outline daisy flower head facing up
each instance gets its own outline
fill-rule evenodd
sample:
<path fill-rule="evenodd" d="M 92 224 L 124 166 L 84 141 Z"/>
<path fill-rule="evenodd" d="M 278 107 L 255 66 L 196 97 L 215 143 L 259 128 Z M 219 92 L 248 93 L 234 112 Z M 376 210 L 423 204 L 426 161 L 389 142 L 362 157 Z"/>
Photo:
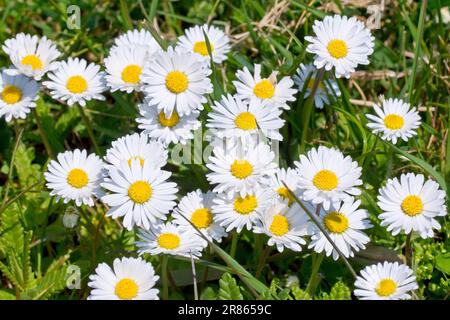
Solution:
<path fill-rule="evenodd" d="M 319 146 L 319 148 L 310 150 L 306 155 L 300 155 L 300 160 L 294 163 L 297 168 L 299 179 L 299 187 L 303 192 L 303 198 L 307 201 L 311 201 L 315 204 L 322 204 L 325 210 L 328 210 L 332 202 L 348 201 L 354 196 L 362 194 L 357 186 L 362 185 L 362 181 L 359 179 L 361 175 L 361 169 L 356 162 L 349 156 L 344 156 L 341 152 L 336 149 Z"/>
<path fill-rule="evenodd" d="M 213 91 L 212 83 L 209 77 L 211 70 L 197 54 L 192 53 L 170 47 L 165 51 L 161 51 L 154 55 L 151 61 L 149 61 L 143 71 L 142 78 L 144 85 L 144 91 L 148 100 L 149 104 L 157 107 L 158 111 L 163 111 L 166 117 L 170 117 L 173 111 L 177 111 L 180 116 L 184 115 L 188 115 L 193 111 L 198 109 L 203 110 L 203 104 L 207 102 L 206 95 Z"/>
<path fill-rule="evenodd" d="M 418 288 L 417 282 L 412 270 L 408 266 L 400 264 L 397 262 L 392 263 L 386 261 L 383 263 L 379 263 L 375 265 L 368 266 L 361 271 L 355 282 L 355 288 L 354 293 L 357 298 L 361 300 L 402 300 L 411 299 L 409 292 Z"/>
<path fill-rule="evenodd" d="M 7 122 L 11 121 L 13 119 L 25 119 L 27 114 L 29 113 L 31 109 L 37 107 L 35 102 L 38 98 L 39 84 L 34 80 L 21 74 L 13 75 L 8 74 L 8 72 L 4 70 L 0 70 L 0 118 L 4 117 Z"/>
<path fill-rule="evenodd" d="M 376 104 L 373 105 L 376 115 L 367 114 L 367 118 L 373 121 L 366 124 L 373 132 L 375 134 L 382 133 L 381 139 L 393 142 L 395 145 L 399 139 L 401 139 L 406 142 L 410 138 L 417 135 L 416 129 L 421 125 L 421 119 L 416 108 L 411 108 L 410 104 L 398 99 L 388 99 L 383 101 L 381 107 Z"/>
<path fill-rule="evenodd" d="M 169 222 L 170 223 L 153 225 L 150 230 L 140 230 L 138 236 L 141 240 L 136 242 L 138 248 L 138 252 L 141 254 L 147 253 L 151 255 L 166 254 L 191 258 L 191 254 L 194 259 L 201 257 L 204 247 L 204 243 L 200 237 L 193 228 L 187 229 Z"/>
<path fill-rule="evenodd" d="M 261 102 L 265 101 L 268 107 L 280 108 L 285 109 L 290 109 L 286 102 L 291 101 L 295 101 L 295 95 L 297 91 L 294 87 L 294 82 L 290 77 L 286 76 L 279 81 L 277 79 L 278 71 L 273 71 L 268 78 L 263 78 L 261 75 L 261 64 L 255 64 L 254 69 L 254 75 L 251 74 L 247 67 L 242 70 L 237 71 L 237 77 L 238 81 L 232 81 L 237 91 L 237 96 L 243 100 L 250 100 L 253 98 L 258 100 Z"/>
<path fill-rule="evenodd" d="M 317 76 L 317 70 L 313 64 L 300 64 L 296 74 L 293 78 L 295 83 L 298 87 L 298 91 L 302 91 L 304 87 L 306 88 L 304 96 L 305 99 L 310 96 L 314 85 L 315 80 Z M 323 80 L 319 83 L 315 93 L 314 100 L 315 106 L 319 109 L 323 109 L 324 105 L 329 104 L 334 99 L 334 95 L 338 96 L 342 95 L 336 81 L 329 79 L 325 80 L 327 81 Z"/>
<path fill-rule="evenodd" d="M 50 196 L 57 196 L 57 202 L 61 197 L 66 204 L 73 199 L 78 207 L 84 204 L 90 206 L 94 205 L 93 196 L 98 197 L 102 195 L 100 185 L 102 178 L 102 174 L 103 162 L 97 155 L 93 154 L 88 155 L 86 150 L 77 150 L 57 154 L 57 160 L 53 160 L 49 163 L 47 172 L 43 173 L 47 182 L 46 187 L 51 189 Z"/>
<path fill-rule="evenodd" d="M 50 91 L 52 98 L 66 102 L 70 107 L 76 103 L 82 106 L 86 106 L 86 101 L 94 100 L 105 100 L 105 97 L 101 93 L 106 90 L 106 86 L 104 78 L 104 72 L 100 71 L 100 66 L 93 63 L 88 64 L 87 60 L 76 58 L 70 58 L 66 61 L 59 62 L 56 70 L 47 74 L 50 81 L 44 81 L 43 83 Z"/>
<path fill-rule="evenodd" d="M 15 36 L 17 37 L 6 40 L 3 46 L 3 50 L 9 57 L 17 72 L 33 78 L 36 80 L 40 80 L 44 76 L 46 72 L 53 70 L 56 66 L 55 61 L 61 54 L 54 43 L 45 37 L 40 38 L 36 35 L 32 36 L 28 34 L 20 33 Z"/>
<path fill-rule="evenodd" d="M 384 212 L 378 216 L 381 220 L 381 226 L 387 226 L 387 230 L 394 235 L 399 234 L 402 230 L 406 235 L 413 231 L 417 232 L 422 238 L 429 238 L 434 236 L 433 228 L 438 230 L 442 227 L 435 218 L 441 216 L 445 216 L 447 213 L 445 202 L 445 192 L 440 189 L 438 183 L 429 179 L 425 181 L 425 177 L 422 174 L 416 175 L 412 173 L 403 174 L 398 178 L 389 179 L 384 187 L 379 190 L 378 201 L 378 205 Z"/>
<path fill-rule="evenodd" d="M 149 229 L 151 224 L 157 223 L 160 220 L 165 220 L 168 213 L 175 205 L 176 194 L 178 190 L 175 183 L 167 181 L 171 173 L 155 167 L 150 161 L 145 161 L 142 166 L 140 159 L 133 159 L 129 165 L 127 161 L 122 162 L 119 167 L 109 167 L 109 177 L 105 178 L 101 186 L 111 192 L 100 199 L 112 208 L 106 214 L 115 218 L 124 216 L 123 224 L 128 230 L 132 230 L 135 225 L 142 228 Z"/>
<path fill-rule="evenodd" d="M 199 115 L 199 111 L 195 110 L 188 115 L 181 116 L 175 109 L 169 117 L 165 115 L 164 111 L 160 111 L 154 106 L 149 104 L 147 99 L 137 107 L 139 107 L 140 117 L 135 120 L 139 123 L 138 127 L 143 130 L 142 133 L 147 134 L 150 138 L 158 141 L 166 147 L 172 143 L 175 144 L 179 143 L 184 144 L 189 140 L 194 138 L 194 131 L 201 127 L 201 123 L 198 119 Z"/>
<path fill-rule="evenodd" d="M 249 101 L 242 101 L 238 96 L 224 95 L 220 101 L 215 103 L 212 107 L 212 112 L 208 112 L 208 120 L 207 127 L 213 130 L 215 135 L 221 138 L 225 137 L 230 138 L 234 137 L 238 138 L 256 134 L 260 132 L 264 136 L 273 139 L 282 141 L 283 137 L 279 132 L 279 128 L 283 127 L 285 121 L 280 118 L 282 111 L 281 109 L 269 108 L 264 106 L 265 103 L 257 99 L 252 99 Z"/>
<path fill-rule="evenodd" d="M 300 194 L 298 187 L 298 176 L 296 170 L 290 168 L 286 169 L 282 168 L 278 168 L 275 172 L 270 175 L 268 181 L 268 187 L 274 191 L 279 197 L 281 201 L 287 201 L 289 207 L 295 202 L 294 197 L 289 191 L 284 184 L 285 183 L 292 192 L 296 195 Z"/>
<path fill-rule="evenodd" d="M 334 204 L 329 210 L 320 210 L 319 218 L 333 241 L 346 258 L 354 256 L 354 252 L 358 252 L 361 249 L 365 249 L 365 245 L 371 240 L 362 230 L 372 227 L 369 221 L 369 213 L 364 209 L 360 209 L 361 200 L 355 201 L 347 201 L 338 205 Z M 308 247 L 319 253 L 325 251 L 326 256 L 332 255 L 334 260 L 338 259 L 339 255 L 332 245 L 318 227 L 314 223 L 311 233 L 311 241 Z"/>
<path fill-rule="evenodd" d="M 205 24 L 201 26 L 197 25 L 185 30 L 185 35 L 178 37 L 177 47 L 178 46 L 189 52 L 193 52 L 199 55 L 204 61 L 210 62 L 210 58 L 204 34 L 205 33 L 210 43 L 211 54 L 214 62 L 219 64 L 228 58 L 226 55 L 230 50 L 230 40 L 226 34 L 220 29 L 216 27 Z"/>
<path fill-rule="evenodd" d="M 322 21 L 316 20 L 313 26 L 314 36 L 309 36 L 305 37 L 306 41 L 310 42 L 306 49 L 307 52 L 315 54 L 314 64 L 317 69 L 325 68 L 329 72 L 334 66 L 336 78 L 344 77 L 350 78 L 350 74 L 355 71 L 357 65 L 368 65 L 369 61 L 368 57 L 374 52 L 374 38 L 364 24 L 353 17 L 349 18 L 345 16 L 333 15 L 335 16 L 326 16 Z"/>
<path fill-rule="evenodd" d="M 227 234 L 224 230 L 217 222 L 212 211 L 213 200 L 216 196 L 213 192 L 209 191 L 206 193 L 202 193 L 200 189 L 189 193 L 181 199 L 178 205 L 174 210 L 172 215 L 174 224 L 178 225 L 183 229 L 193 229 L 191 223 L 200 230 L 202 234 L 210 240 L 214 240 L 220 242 Z M 207 242 L 202 238 L 201 239 L 207 247 Z"/>
<path fill-rule="evenodd" d="M 134 30 L 130 30 L 124 34 L 121 35 L 114 40 L 114 44 L 110 50 L 111 54 L 120 48 L 128 47 L 126 48 L 139 47 L 143 47 L 148 57 L 152 56 L 155 52 L 162 50 L 161 48 L 149 31 L 143 29 L 139 30 L 135 29 Z"/>
<path fill-rule="evenodd" d="M 121 259 L 116 258 L 113 263 L 113 269 L 105 263 L 100 263 L 97 267 L 94 274 L 90 275 L 88 285 L 92 289 L 87 300 L 158 300 L 159 289 L 153 288 L 160 277 L 156 274 L 151 263 L 145 261 L 141 258 L 127 258 L 125 257 Z"/>

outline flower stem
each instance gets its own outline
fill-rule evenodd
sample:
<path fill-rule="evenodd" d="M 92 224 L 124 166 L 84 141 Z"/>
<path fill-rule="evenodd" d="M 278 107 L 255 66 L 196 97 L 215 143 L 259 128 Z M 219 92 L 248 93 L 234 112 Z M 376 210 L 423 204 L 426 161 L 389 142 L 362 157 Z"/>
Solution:
<path fill-rule="evenodd" d="M 317 287 L 318 281 L 318 272 L 320 268 L 320 266 L 323 260 L 324 256 L 323 254 L 318 254 L 314 252 L 313 252 L 311 256 L 312 258 L 312 268 L 310 277 L 306 288 L 306 292 L 312 297 Z"/>
<path fill-rule="evenodd" d="M 94 146 L 95 152 L 98 154 L 96 155 L 100 155 L 100 150 L 98 145 L 93 131 L 92 124 L 88 117 L 86 115 L 82 107 L 78 104 L 77 105 L 78 109 L 81 117 L 83 121 L 84 122 L 89 136 Z"/>
<path fill-rule="evenodd" d="M 169 300 L 168 285 L 168 271 L 167 273 L 168 256 L 163 254 L 161 263 L 162 275 L 162 284 L 163 288 L 162 292 L 163 300 Z"/>
<path fill-rule="evenodd" d="M 232 236 L 232 240 L 230 252 L 230 255 L 233 259 L 235 256 L 237 247 L 238 237 L 238 233 L 235 231 L 234 231 Z"/>
<path fill-rule="evenodd" d="M 407 235 L 405 245 L 405 254 L 406 264 L 410 267 L 412 267 L 412 257 L 413 253 L 412 249 L 411 240 L 412 232 Z"/>
<path fill-rule="evenodd" d="M 52 158 L 56 157 L 49 141 L 47 134 L 44 129 L 43 129 L 41 120 L 39 115 L 35 108 L 33 108 L 32 111 L 34 117 L 38 128 L 39 133 L 43 142 L 45 148 L 49 157 Z"/>
<path fill-rule="evenodd" d="M 256 271 L 255 276 L 257 279 L 259 278 L 264 267 L 268 256 L 272 248 L 270 246 L 266 246 L 264 250 L 260 256 L 259 262 Z"/>

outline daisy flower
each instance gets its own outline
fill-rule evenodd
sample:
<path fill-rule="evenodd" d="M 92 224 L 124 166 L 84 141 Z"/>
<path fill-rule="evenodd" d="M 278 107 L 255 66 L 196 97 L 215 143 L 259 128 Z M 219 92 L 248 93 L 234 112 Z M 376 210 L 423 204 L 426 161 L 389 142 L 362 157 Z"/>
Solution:
<path fill-rule="evenodd" d="M 143 167 L 139 159 L 133 159 L 130 166 L 127 162 L 122 162 L 119 167 L 110 167 L 108 176 L 100 186 L 112 192 L 100 199 L 112 208 L 107 212 L 107 216 L 111 216 L 114 218 L 124 216 L 123 226 L 129 230 L 132 230 L 134 225 L 149 229 L 151 223 L 157 223 L 157 219 L 165 220 L 168 213 L 175 205 L 176 194 L 178 190 L 175 183 L 166 181 L 171 175 L 171 173 L 154 167 L 150 161 L 145 161 Z"/>
<path fill-rule="evenodd" d="M 194 259 L 196 259 L 201 256 L 204 245 L 200 237 L 193 228 L 185 229 L 170 222 L 165 224 L 159 224 L 154 226 L 149 230 L 141 230 L 138 236 L 141 240 L 141 241 L 136 242 L 139 254 L 147 253 L 151 255 L 166 254 L 191 258 L 191 254 Z"/>
<path fill-rule="evenodd" d="M 195 26 L 185 30 L 185 35 L 178 38 L 177 46 L 178 46 L 189 52 L 193 52 L 199 55 L 204 60 L 209 62 L 210 58 L 208 53 L 205 36 L 203 32 L 205 32 L 210 43 L 212 58 L 215 63 L 220 63 L 227 59 L 226 55 L 230 50 L 229 38 L 222 30 L 216 27 L 205 24 L 202 26 Z"/>
<path fill-rule="evenodd" d="M 377 115 L 368 114 L 366 117 L 373 121 L 366 124 L 372 130 L 374 134 L 382 133 L 381 139 L 391 141 L 395 144 L 400 137 L 404 141 L 406 141 L 413 136 L 417 135 L 416 129 L 421 125 L 421 119 L 416 108 L 411 108 L 411 105 L 399 99 L 388 99 L 383 101 L 381 108 L 376 104 L 372 105 Z"/>
<path fill-rule="evenodd" d="M 369 65 L 368 56 L 372 54 L 374 50 L 374 38 L 364 24 L 353 17 L 349 18 L 345 16 L 333 15 L 335 16 L 326 16 L 323 21 L 316 20 L 313 26 L 315 37 L 309 36 L 305 37 L 306 41 L 310 42 L 306 49 L 307 52 L 315 54 L 314 66 L 318 69 L 324 68 L 328 71 L 334 67 L 336 78 L 344 77 L 349 78 L 351 74 L 359 64 L 364 65 Z"/>
<path fill-rule="evenodd" d="M 114 40 L 114 44 L 109 52 L 113 53 L 113 51 L 126 47 L 128 48 L 137 47 L 143 47 L 148 55 L 149 57 L 156 52 L 161 50 L 161 48 L 149 31 L 143 29 L 139 30 L 135 29 L 134 30 L 130 30 L 124 34 L 121 35 Z"/>
<path fill-rule="evenodd" d="M 196 109 L 203 110 L 203 104 L 207 102 L 206 95 L 212 92 L 213 88 L 209 77 L 211 70 L 198 55 L 180 50 L 175 50 L 170 46 L 166 52 L 162 51 L 154 55 L 152 60 L 145 67 L 141 78 L 144 84 L 144 89 L 149 105 L 158 107 L 158 111 L 164 111 L 167 118 L 176 110 L 179 115 L 187 115 Z"/>
<path fill-rule="evenodd" d="M 6 70 L 0 70 L 0 118 L 4 117 L 7 122 L 11 121 L 13 119 L 25 119 L 27 114 L 29 113 L 31 109 L 37 107 L 35 102 L 38 98 L 39 84 L 34 80 L 23 75 L 11 75 L 6 72 Z"/>
<path fill-rule="evenodd" d="M 100 184 L 102 177 L 103 162 L 97 155 L 93 154 L 87 155 L 87 150 L 75 150 L 57 154 L 57 161 L 53 160 L 49 163 L 47 172 L 43 173 L 47 182 L 46 187 L 52 190 L 49 195 L 57 197 L 57 202 L 61 197 L 66 204 L 73 199 L 78 207 L 84 204 L 90 206 L 94 205 L 93 195 L 100 198 L 101 194 Z"/>
<path fill-rule="evenodd" d="M 273 174 L 269 175 L 268 183 L 268 187 L 274 191 L 283 201 L 287 201 L 289 206 L 293 204 L 295 200 L 288 190 L 283 183 L 283 181 L 294 194 L 299 193 L 298 186 L 298 176 L 296 170 L 290 168 L 286 169 L 282 168 L 278 168 Z"/>
<path fill-rule="evenodd" d="M 284 121 L 280 117 L 282 111 L 278 109 L 264 107 L 263 103 L 259 100 L 253 99 L 248 102 L 241 100 L 238 96 L 224 95 L 220 102 L 215 102 L 212 108 L 212 112 L 208 112 L 208 120 L 207 127 L 211 128 L 219 138 L 226 137 L 243 137 L 257 133 L 261 131 L 263 135 L 276 140 L 280 140 L 284 139 L 278 130 L 284 125 Z"/>
<path fill-rule="evenodd" d="M 378 216 L 381 220 L 381 226 L 387 226 L 387 230 L 394 235 L 399 234 L 402 230 L 407 234 L 416 231 L 423 238 L 434 237 L 433 229 L 439 230 L 441 227 L 435 217 L 447 215 L 447 210 L 445 204 L 445 192 L 440 189 L 438 183 L 430 179 L 426 181 L 422 174 L 416 175 L 412 173 L 400 175 L 400 180 L 396 178 L 388 180 L 386 186 L 380 189 L 378 197 L 378 205 L 384 212 Z"/>
<path fill-rule="evenodd" d="M 3 46 L 3 50 L 9 57 L 15 67 L 17 72 L 33 78 L 36 80 L 40 80 L 44 76 L 46 72 L 53 70 L 56 66 L 55 60 L 61 55 L 56 46 L 53 42 L 45 37 L 40 38 L 36 35 L 32 36 L 28 34 L 20 33 L 14 38 L 6 40 Z"/>
<path fill-rule="evenodd" d="M 293 80 L 288 76 L 284 77 L 277 83 L 277 77 L 278 71 L 272 72 L 268 78 L 262 78 L 261 73 L 261 64 L 255 64 L 253 77 L 247 67 L 242 70 L 237 71 L 237 77 L 239 81 L 232 81 L 237 91 L 237 96 L 243 100 L 250 100 L 253 98 L 258 100 L 261 102 L 265 101 L 269 107 L 288 109 L 287 101 L 295 101 L 295 95 L 297 91 L 294 87 L 293 89 L 294 84 Z"/>
<path fill-rule="evenodd" d="M 315 204 L 321 203 L 326 210 L 328 210 L 331 202 L 347 201 L 362 192 L 356 187 L 363 184 L 360 179 L 361 173 L 361 169 L 356 162 L 352 160 L 349 156 L 344 157 L 342 153 L 336 149 L 319 146 L 319 148 L 310 150 L 307 155 L 300 155 L 300 160 L 294 163 L 297 168 L 299 177 L 299 188 L 303 190 L 303 198 L 307 201 L 311 201 Z"/>
<path fill-rule="evenodd" d="M 85 59 L 70 58 L 66 61 L 59 62 L 58 67 L 55 71 L 48 74 L 50 81 L 44 81 L 43 83 L 50 91 L 52 98 L 59 100 L 66 101 L 69 106 L 71 106 L 76 103 L 85 106 L 87 101 L 94 99 L 101 100 L 105 100 L 105 97 L 101 93 L 106 90 L 104 78 L 104 72 L 100 71 L 100 66 L 93 63 L 89 64 Z"/>
<path fill-rule="evenodd" d="M 354 292 L 355 296 L 362 300 L 400 300 L 411 299 L 409 292 L 418 288 L 417 282 L 412 270 L 407 265 L 402 265 L 397 262 L 392 263 L 385 261 L 383 264 L 379 263 L 375 265 L 368 266 L 361 271 L 355 282 L 355 288 Z"/>
<path fill-rule="evenodd" d="M 340 96 L 341 94 L 337 82 L 331 79 L 327 79 L 320 82 L 316 90 L 314 97 L 314 102 L 317 109 L 323 109 L 324 105 L 330 103 L 333 99 L 333 95 Z M 300 64 L 296 74 L 293 78 L 294 81 L 297 86 L 299 91 L 302 91 L 306 83 L 306 88 L 304 96 L 305 100 L 310 95 L 314 85 L 315 79 L 317 76 L 317 69 L 311 64 L 303 65 L 305 64 Z"/>
<path fill-rule="evenodd" d="M 121 259 L 116 258 L 113 263 L 113 269 L 105 263 L 101 263 L 96 267 L 95 274 L 90 275 L 88 285 L 92 289 L 88 300 L 159 300 L 158 294 L 159 290 L 154 287 L 159 278 L 155 273 L 154 269 L 151 263 L 145 261 L 141 258 L 127 258 L 125 257 Z"/>

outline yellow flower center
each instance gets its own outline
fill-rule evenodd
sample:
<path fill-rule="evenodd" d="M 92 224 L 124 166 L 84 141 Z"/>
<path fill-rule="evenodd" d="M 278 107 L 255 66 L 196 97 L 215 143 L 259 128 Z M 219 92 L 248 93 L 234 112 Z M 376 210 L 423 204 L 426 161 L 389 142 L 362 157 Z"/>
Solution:
<path fill-rule="evenodd" d="M 89 182 L 88 175 L 85 171 L 81 169 L 75 168 L 70 171 L 67 176 L 67 180 L 68 184 L 75 188 L 80 189 L 86 186 Z"/>
<path fill-rule="evenodd" d="M 279 214 L 274 216 L 272 223 L 269 229 L 272 233 L 273 234 L 277 236 L 282 236 L 288 232 L 289 230 L 289 223 L 286 217 L 282 215 Z"/>
<path fill-rule="evenodd" d="M 167 89 L 173 93 L 178 94 L 183 92 L 187 90 L 189 81 L 188 82 L 188 78 L 183 72 L 177 71 L 173 71 L 169 73 L 168 73 L 166 77 L 165 82 Z"/>
<path fill-rule="evenodd" d="M 254 94 L 259 98 L 264 99 L 269 99 L 273 97 L 275 92 L 275 89 L 273 85 L 269 80 L 265 79 L 264 79 L 255 85 L 255 86 L 253 90 Z"/>
<path fill-rule="evenodd" d="M 396 114 L 388 114 L 384 119 L 384 123 L 387 128 L 393 130 L 398 130 L 402 128 L 404 124 L 404 118 Z"/>
<path fill-rule="evenodd" d="M 206 208 L 202 208 L 194 211 L 191 218 L 191 222 L 198 228 L 201 229 L 209 227 L 211 225 L 213 218 L 212 214 L 210 210 Z"/>
<path fill-rule="evenodd" d="M 255 116 L 249 112 L 243 112 L 237 116 L 235 120 L 235 123 L 238 128 L 244 130 L 252 130 L 256 129 L 257 125 Z"/>
<path fill-rule="evenodd" d="M 342 40 L 337 39 L 333 39 L 328 43 L 327 48 L 328 51 L 331 56 L 337 59 L 340 59 L 346 57 L 348 52 L 348 48 L 346 43 Z"/>
<path fill-rule="evenodd" d="M 140 204 L 146 203 L 151 197 L 152 195 L 152 188 L 148 182 L 144 181 L 136 181 L 129 187 L 128 191 L 128 195 L 133 202 Z"/>
<path fill-rule="evenodd" d="M 126 83 L 135 84 L 139 82 L 142 69 L 140 66 L 132 64 L 124 68 L 121 74 L 122 80 Z"/>
<path fill-rule="evenodd" d="M 178 235 L 171 233 L 164 233 L 160 234 L 157 241 L 158 241 L 159 246 L 165 249 L 172 250 L 178 248 L 180 244 L 180 238 Z"/>
<path fill-rule="evenodd" d="M 248 195 L 243 198 L 241 197 L 237 197 L 234 202 L 234 210 L 240 214 L 243 215 L 247 215 L 254 211 L 256 209 L 257 205 L 257 200 L 256 196 L 252 195 Z"/>
<path fill-rule="evenodd" d="M 401 207 L 403 212 L 407 215 L 413 217 L 417 215 L 422 213 L 424 207 L 421 198 L 415 195 L 408 195 L 402 202 Z"/>
<path fill-rule="evenodd" d="M 14 85 L 6 85 L 3 90 L 1 94 L 2 100 L 8 104 L 14 104 L 20 101 L 22 97 L 22 92 L 20 88 Z"/>
<path fill-rule="evenodd" d="M 277 189 L 277 193 L 283 198 L 287 200 L 288 200 L 288 204 L 289 206 L 294 202 L 294 198 L 292 194 L 290 193 L 288 189 L 284 187 L 281 187 Z"/>
<path fill-rule="evenodd" d="M 207 56 L 208 54 L 207 46 L 205 41 L 199 41 L 194 44 L 194 46 L 193 51 L 200 54 L 204 56 Z M 210 42 L 211 52 L 215 51 L 214 50 L 214 48 L 212 44 Z"/>
<path fill-rule="evenodd" d="M 86 91 L 88 86 L 88 84 L 84 77 L 83 77 L 79 75 L 75 75 L 77 76 L 72 76 L 67 80 L 66 87 L 71 93 L 76 94 L 82 93 Z"/>
<path fill-rule="evenodd" d="M 123 278 L 125 279 L 122 279 L 118 282 L 117 283 L 115 287 L 115 292 L 116 296 L 123 300 L 130 300 L 136 297 L 138 293 L 138 287 L 135 281 L 128 278 Z"/>
<path fill-rule="evenodd" d="M 166 118 L 164 113 L 162 110 L 159 115 L 159 121 L 162 126 L 171 128 L 177 125 L 179 121 L 179 116 L 177 112 L 175 111 L 173 111 L 169 118 Z"/>
<path fill-rule="evenodd" d="M 41 60 L 38 56 L 31 54 L 32 55 L 28 55 L 22 58 L 21 63 L 21 64 L 25 65 L 29 65 L 31 66 L 33 70 L 41 70 L 43 65 L 43 64 Z"/>
<path fill-rule="evenodd" d="M 376 289 L 375 289 L 378 295 L 384 297 L 392 295 L 396 291 L 397 285 L 393 280 L 387 278 L 380 281 Z"/>
<path fill-rule="evenodd" d="M 318 172 L 317 172 L 313 179 L 313 182 L 314 186 L 323 191 L 330 191 L 334 189 L 338 186 L 338 179 L 335 173 L 329 170 L 322 170 Z"/>
<path fill-rule="evenodd" d="M 334 233 L 341 233 L 347 230 L 349 226 L 349 222 L 347 217 L 344 215 L 338 212 L 330 212 L 325 216 L 323 221 L 329 232 Z"/>
<path fill-rule="evenodd" d="M 253 171 L 253 166 L 246 160 L 236 160 L 232 163 L 231 168 L 231 172 L 233 176 L 239 179 L 244 179 L 251 175 Z"/>

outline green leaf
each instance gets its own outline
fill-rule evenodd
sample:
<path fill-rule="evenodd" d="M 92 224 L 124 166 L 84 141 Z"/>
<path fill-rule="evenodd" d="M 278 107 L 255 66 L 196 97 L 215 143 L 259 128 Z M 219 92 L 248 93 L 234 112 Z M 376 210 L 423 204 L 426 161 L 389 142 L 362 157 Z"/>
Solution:
<path fill-rule="evenodd" d="M 220 288 L 218 294 L 218 299 L 221 300 L 243 300 L 243 296 L 242 295 L 239 287 L 236 282 L 236 281 L 229 273 L 225 273 L 221 278 L 219 281 L 219 284 Z"/>
<path fill-rule="evenodd" d="M 4 289 L 0 289 L 0 300 L 15 300 L 16 298 L 14 294 Z"/>
<path fill-rule="evenodd" d="M 325 293 L 323 293 L 321 299 L 324 300 L 351 300 L 351 291 L 343 282 L 339 281 L 333 285 L 329 294 Z"/>
<path fill-rule="evenodd" d="M 312 300 L 310 295 L 308 293 L 297 286 L 294 286 L 291 290 L 292 295 L 293 295 L 295 300 Z"/>
<path fill-rule="evenodd" d="M 447 254 L 441 254 L 436 257 L 436 268 L 446 274 L 450 275 L 450 253 L 445 253 Z"/>
<path fill-rule="evenodd" d="M 208 287 L 204 289 L 200 296 L 200 300 L 217 300 L 217 294 L 212 287 Z"/>

